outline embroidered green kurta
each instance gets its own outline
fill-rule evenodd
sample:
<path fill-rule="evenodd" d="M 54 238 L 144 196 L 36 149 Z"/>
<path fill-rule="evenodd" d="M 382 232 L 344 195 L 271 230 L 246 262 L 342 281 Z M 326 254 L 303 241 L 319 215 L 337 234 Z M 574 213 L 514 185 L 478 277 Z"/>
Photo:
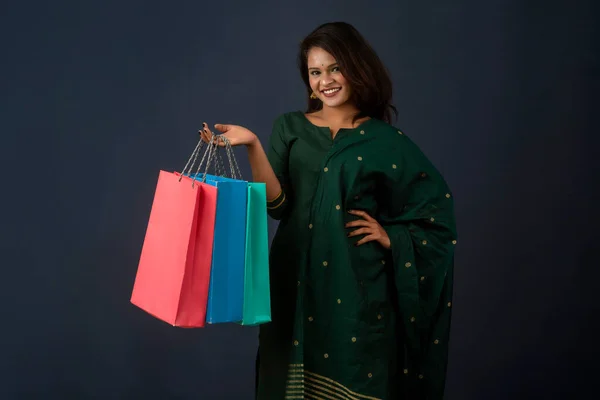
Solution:
<path fill-rule="evenodd" d="M 283 188 L 280 195 L 268 203 L 268 214 L 280 221 L 270 250 L 270 271 L 272 322 L 261 326 L 259 337 L 258 400 L 300 399 L 379 399 L 442 400 L 445 382 L 451 310 L 453 264 L 456 235 L 452 193 L 438 171 L 409 137 L 400 130 L 380 120 L 371 119 L 352 129 L 341 129 L 333 139 L 328 128 L 313 125 L 302 112 L 290 112 L 275 119 L 267 156 Z M 363 210 L 378 221 L 390 237 L 391 250 L 374 241 L 358 246 L 354 244 L 364 236 L 348 237 L 348 233 L 356 228 L 345 228 L 345 224 L 358 218 L 347 212 L 352 209 Z"/>

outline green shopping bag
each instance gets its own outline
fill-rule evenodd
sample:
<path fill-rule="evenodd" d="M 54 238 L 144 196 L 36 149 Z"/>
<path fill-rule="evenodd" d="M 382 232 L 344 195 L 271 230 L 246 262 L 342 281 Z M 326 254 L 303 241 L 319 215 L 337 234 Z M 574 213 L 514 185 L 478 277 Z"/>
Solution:
<path fill-rule="evenodd" d="M 259 325 L 271 321 L 270 293 L 268 247 L 268 239 L 266 185 L 262 183 L 248 182 L 246 234 L 245 261 L 243 313 L 242 325 Z"/>

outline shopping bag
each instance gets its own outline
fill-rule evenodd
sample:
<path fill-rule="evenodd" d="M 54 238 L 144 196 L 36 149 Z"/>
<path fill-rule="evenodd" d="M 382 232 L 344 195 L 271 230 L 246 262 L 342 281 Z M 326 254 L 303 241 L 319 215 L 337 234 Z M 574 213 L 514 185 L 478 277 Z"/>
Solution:
<path fill-rule="evenodd" d="M 217 200 L 212 261 L 206 320 L 210 324 L 230 322 L 242 321 L 245 260 L 247 185 L 246 181 L 220 176 L 206 174 L 206 183 L 217 187 Z"/>
<path fill-rule="evenodd" d="M 137 270 L 130 302 L 157 318 L 174 326 L 181 327 L 201 327 L 205 326 L 208 293 L 216 212 L 217 187 L 182 175 L 161 170 L 159 176 Z M 194 156 L 194 163 L 202 144 L 200 141 L 187 164 Z"/>
<path fill-rule="evenodd" d="M 242 318 L 236 322 L 243 325 L 258 325 L 271 321 L 270 291 L 268 249 L 268 236 L 266 202 L 266 185 L 262 183 L 256 183 L 244 181 L 230 144 L 226 137 L 219 135 L 216 140 L 223 140 L 233 180 L 218 177 L 217 180 L 230 181 L 234 180 L 244 182 L 246 186 L 245 223 L 245 241 L 243 250 L 244 262 L 242 291 L 243 297 Z M 214 262 L 211 274 L 211 286 L 216 283 L 223 267 L 221 263 Z M 225 171 L 219 156 L 217 156 L 214 163 L 217 170 Z M 213 258 L 218 257 L 216 249 L 219 240 L 215 239 Z M 219 297 L 213 296 L 213 304 L 217 304 Z M 229 286 L 233 285 L 230 279 Z"/>
<path fill-rule="evenodd" d="M 245 261 L 243 317 L 241 325 L 258 325 L 271 321 L 270 291 L 268 248 L 268 234 L 266 204 L 266 185 L 261 183 L 248 182 L 248 188 Z"/>

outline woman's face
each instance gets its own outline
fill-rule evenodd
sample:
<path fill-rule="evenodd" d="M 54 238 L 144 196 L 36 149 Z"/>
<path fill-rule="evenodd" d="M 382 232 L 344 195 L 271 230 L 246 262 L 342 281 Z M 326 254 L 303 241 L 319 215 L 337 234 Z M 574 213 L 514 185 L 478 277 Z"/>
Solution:
<path fill-rule="evenodd" d="M 310 87 L 319 99 L 323 102 L 324 106 L 331 107 L 338 107 L 348 102 L 351 95 L 351 89 L 349 84 L 340 71 L 340 69 L 334 57 L 329 53 L 322 49 L 317 47 L 313 47 L 308 51 L 307 59 Z"/>

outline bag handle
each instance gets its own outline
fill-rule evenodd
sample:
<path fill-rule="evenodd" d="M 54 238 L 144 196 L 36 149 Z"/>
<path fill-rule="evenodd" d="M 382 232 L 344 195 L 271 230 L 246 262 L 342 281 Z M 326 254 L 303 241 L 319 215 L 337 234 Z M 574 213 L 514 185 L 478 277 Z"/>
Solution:
<path fill-rule="evenodd" d="M 215 153 L 214 149 L 217 145 L 212 144 L 215 139 L 214 133 L 210 140 L 211 144 L 206 146 L 206 148 L 198 166 L 196 173 L 192 179 L 192 187 L 194 187 L 198 175 L 206 159 L 206 164 L 203 177 L 201 181 L 203 184 L 205 181 L 207 172 L 212 162 L 215 157 Z M 180 175 L 179 180 L 180 182 L 184 175 L 191 175 L 192 170 L 200 153 L 200 151 L 204 144 L 204 142 L 201 138 L 190 156 Z"/>
<path fill-rule="evenodd" d="M 243 180 L 242 174 L 237 163 L 237 160 L 233 151 L 233 149 L 229 140 L 226 136 L 218 135 L 217 140 L 221 140 L 225 144 L 225 148 L 231 172 L 232 178 L 235 179 Z"/>
<path fill-rule="evenodd" d="M 182 171 L 181 170 L 179 181 L 181 181 L 182 177 L 186 174 L 186 170 L 192 159 L 193 157 L 193 161 L 188 171 L 188 175 L 190 173 L 192 169 L 195 164 L 200 150 L 204 143 L 201 139 L 199 141 L 189 158 Z"/>
<path fill-rule="evenodd" d="M 215 150 L 215 158 L 216 162 L 215 167 L 215 175 L 218 176 L 226 176 L 226 171 L 223 165 L 223 159 L 221 153 L 218 148 L 219 147 L 216 147 Z M 216 138 L 217 144 L 216 142 L 215 147 L 218 144 L 218 138 Z"/>
<path fill-rule="evenodd" d="M 201 181 L 203 184 L 206 180 L 206 176 L 210 167 L 211 163 L 215 160 L 216 150 L 217 145 L 216 142 L 213 145 L 214 135 L 211 138 L 210 143 L 207 147 L 204 154 L 202 159 L 199 164 L 196 172 L 194 175 L 193 181 L 196 181 L 200 172 L 203 163 L 207 156 L 206 165 L 204 169 L 203 176 Z"/>

